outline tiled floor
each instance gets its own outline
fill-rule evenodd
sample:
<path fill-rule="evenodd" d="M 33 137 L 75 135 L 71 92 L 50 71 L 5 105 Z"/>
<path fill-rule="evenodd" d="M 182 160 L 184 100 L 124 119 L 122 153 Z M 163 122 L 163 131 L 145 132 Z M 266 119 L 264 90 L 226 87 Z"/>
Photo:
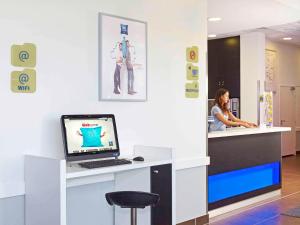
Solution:
<path fill-rule="evenodd" d="M 282 179 L 283 181 L 282 194 L 280 198 L 276 198 L 268 201 L 263 204 L 261 203 L 255 206 L 249 207 L 244 211 L 237 213 L 238 212 L 233 212 L 229 214 L 213 218 L 209 224 L 214 225 L 300 225 L 300 218 L 285 216 L 280 214 L 286 211 L 291 208 L 300 207 L 300 156 L 299 154 L 296 156 L 292 156 L 283 158 L 282 169 Z"/>

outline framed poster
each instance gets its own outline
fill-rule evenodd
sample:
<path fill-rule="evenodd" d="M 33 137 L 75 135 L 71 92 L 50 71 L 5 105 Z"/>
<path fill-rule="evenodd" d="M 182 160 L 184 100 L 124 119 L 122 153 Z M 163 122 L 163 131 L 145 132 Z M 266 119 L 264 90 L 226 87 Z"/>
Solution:
<path fill-rule="evenodd" d="M 100 13 L 99 14 L 99 96 L 100 100 L 117 101 L 147 101 L 147 23 L 140 21 L 116 16 Z"/>
<path fill-rule="evenodd" d="M 265 52 L 265 91 L 276 91 L 276 75 L 277 67 L 276 69 L 277 52 L 273 50 L 266 49 Z"/>

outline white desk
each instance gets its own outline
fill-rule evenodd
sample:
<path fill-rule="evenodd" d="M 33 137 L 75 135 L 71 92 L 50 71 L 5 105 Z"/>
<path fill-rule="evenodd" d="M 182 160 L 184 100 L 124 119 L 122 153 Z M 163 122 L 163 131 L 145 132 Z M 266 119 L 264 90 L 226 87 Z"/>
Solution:
<path fill-rule="evenodd" d="M 35 156 L 25 156 L 25 187 L 26 191 L 25 200 L 25 205 L 26 225 L 77 225 L 81 224 L 90 225 L 130 225 L 129 213 L 129 209 L 122 209 L 118 207 L 112 207 L 107 204 L 104 196 L 107 192 L 124 190 L 141 191 L 150 192 L 151 188 L 150 179 L 150 168 L 154 166 L 169 164 L 173 163 L 172 149 L 168 148 L 163 148 L 145 147 L 139 146 L 134 151 L 134 155 L 141 155 L 145 158 L 145 162 L 134 162 L 131 164 L 93 169 L 85 169 L 78 166 L 66 166 L 66 161 L 61 159 L 53 159 Z M 148 207 L 138 211 L 138 225 L 150 225 L 151 209 Z M 175 194 L 172 192 L 172 225 L 176 225 L 175 208 Z M 174 187 L 174 168 L 172 165 L 172 187 Z"/>

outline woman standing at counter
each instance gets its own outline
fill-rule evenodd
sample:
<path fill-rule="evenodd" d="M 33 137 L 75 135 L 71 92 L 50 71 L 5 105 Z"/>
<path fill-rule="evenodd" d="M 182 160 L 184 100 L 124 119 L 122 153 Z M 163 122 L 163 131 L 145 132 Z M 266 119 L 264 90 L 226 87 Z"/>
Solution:
<path fill-rule="evenodd" d="M 245 121 L 240 120 L 240 119 L 235 117 L 229 110 L 228 108 L 229 98 L 229 92 L 227 89 L 221 88 L 216 92 L 214 105 L 211 110 L 211 114 L 214 118 L 214 122 L 210 124 L 209 129 L 209 131 L 222 131 L 226 130 L 226 126 L 234 126 L 234 127 L 238 126 L 242 126 L 248 128 L 257 127 L 257 125 L 256 124 Z"/>

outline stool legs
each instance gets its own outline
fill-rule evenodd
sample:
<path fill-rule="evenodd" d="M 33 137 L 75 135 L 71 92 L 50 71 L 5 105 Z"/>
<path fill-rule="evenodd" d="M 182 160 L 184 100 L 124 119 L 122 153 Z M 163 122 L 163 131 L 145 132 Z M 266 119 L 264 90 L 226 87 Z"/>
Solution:
<path fill-rule="evenodd" d="M 131 225 L 137 225 L 137 209 L 135 208 L 131 208 Z"/>

